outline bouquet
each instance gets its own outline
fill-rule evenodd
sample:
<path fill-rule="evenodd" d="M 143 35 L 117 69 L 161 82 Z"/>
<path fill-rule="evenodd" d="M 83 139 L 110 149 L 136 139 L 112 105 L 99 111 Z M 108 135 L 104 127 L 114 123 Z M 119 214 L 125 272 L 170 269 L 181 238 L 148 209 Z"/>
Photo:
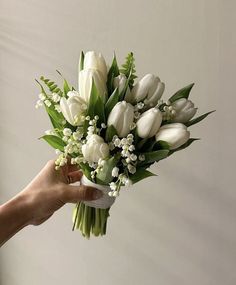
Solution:
<path fill-rule="evenodd" d="M 124 64 L 119 68 L 115 54 L 109 69 L 103 56 L 93 51 L 85 52 L 81 52 L 79 66 L 78 84 L 77 89 L 72 86 L 63 78 L 61 73 L 57 71 L 64 81 L 62 89 L 54 82 L 42 76 L 38 82 L 42 89 L 35 107 L 44 106 L 52 124 L 52 130 L 48 131 L 41 137 L 56 150 L 57 158 L 55 164 L 57 170 L 69 161 L 83 171 L 83 176 L 80 183 L 100 189 L 103 193 L 102 198 L 94 201 L 79 202 L 75 207 L 73 213 L 73 229 L 79 229 L 84 237 L 89 238 L 91 234 L 97 236 L 106 234 L 107 222 L 110 208 L 119 194 L 123 186 L 130 186 L 145 178 L 156 175 L 147 169 L 153 164 L 168 157 L 174 153 L 187 147 L 198 139 L 190 137 L 189 127 L 199 122 L 212 112 L 193 118 L 197 111 L 193 102 L 189 100 L 189 95 L 194 83 L 179 90 L 165 102 L 162 97 L 166 85 L 156 75 L 147 74 L 136 83 L 135 66 L 133 53 L 128 54 Z"/>

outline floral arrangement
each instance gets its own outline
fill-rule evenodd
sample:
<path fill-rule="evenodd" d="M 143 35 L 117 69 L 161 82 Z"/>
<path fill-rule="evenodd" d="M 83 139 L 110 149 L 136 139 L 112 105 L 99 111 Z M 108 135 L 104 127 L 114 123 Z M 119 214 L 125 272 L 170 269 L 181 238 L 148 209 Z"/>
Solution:
<path fill-rule="evenodd" d="M 55 164 L 57 170 L 69 161 L 82 170 L 83 176 L 80 183 L 98 188 L 104 193 L 102 198 L 94 201 L 80 202 L 76 205 L 73 214 L 73 229 L 79 229 L 85 237 L 89 238 L 91 233 L 96 236 L 105 235 L 110 208 L 119 194 L 123 186 L 130 186 L 143 179 L 155 175 L 147 169 L 153 164 L 168 157 L 174 153 L 187 147 L 198 138 L 191 138 L 188 128 L 204 119 L 211 111 L 193 119 L 197 111 L 192 101 L 188 100 L 193 84 L 188 85 L 178 91 L 166 101 L 161 99 L 166 85 L 156 75 L 148 74 L 135 83 L 136 78 L 133 52 L 128 54 L 124 64 L 119 68 L 115 54 L 109 70 L 102 55 L 93 51 L 81 53 L 79 65 L 78 90 L 72 86 L 63 77 L 63 88 L 59 88 L 54 82 L 42 76 L 38 82 L 42 89 L 35 107 L 44 106 L 54 128 L 41 137 L 56 150 L 57 158 Z"/>

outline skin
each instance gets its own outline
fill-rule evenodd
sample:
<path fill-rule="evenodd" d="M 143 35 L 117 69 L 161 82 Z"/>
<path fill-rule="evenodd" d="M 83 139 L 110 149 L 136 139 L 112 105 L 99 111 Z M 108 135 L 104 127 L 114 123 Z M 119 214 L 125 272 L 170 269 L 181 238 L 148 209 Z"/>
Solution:
<path fill-rule="evenodd" d="M 55 160 L 50 160 L 39 173 L 26 187 L 26 188 L 6 203 L 0 206 L 0 247 L 2 245 L 20 230 L 29 225 L 40 225 L 52 216 L 54 212 L 61 208 L 61 207 L 67 203 L 76 203 L 80 201 L 86 201 L 99 199 L 102 195 L 102 192 L 97 189 L 83 185 L 77 186 L 68 185 L 68 176 L 70 179 L 70 184 L 80 180 L 82 176 L 82 172 L 77 167 L 69 163 L 58 170 L 55 170 Z"/>

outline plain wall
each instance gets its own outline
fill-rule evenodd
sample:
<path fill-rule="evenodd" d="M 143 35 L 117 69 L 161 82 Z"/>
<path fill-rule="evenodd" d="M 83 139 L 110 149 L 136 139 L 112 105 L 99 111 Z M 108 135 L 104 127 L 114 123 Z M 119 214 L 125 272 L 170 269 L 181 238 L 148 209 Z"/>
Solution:
<path fill-rule="evenodd" d="M 235 173 L 235 111 L 236 37 L 235 32 L 236 20 L 235 15 L 236 1 L 204 0 L 172 0 L 120 1 L 110 0 L 90 1 L 0 0 L 0 153 L 1 157 L 0 186 L 0 203 L 5 202 L 26 186 L 49 159 L 56 156 L 46 143 L 37 140 L 50 125 L 45 112 L 34 108 L 39 91 L 34 79 L 41 75 L 61 81 L 54 70 L 59 69 L 72 84 L 77 85 L 77 65 L 80 51 L 92 50 L 101 51 L 110 63 L 114 49 L 121 64 L 129 51 L 133 51 L 136 58 L 137 75 L 142 76 L 146 73 L 156 73 L 166 84 L 165 99 L 180 88 L 192 82 L 196 84 L 190 96 L 199 108 L 199 114 L 214 109 L 218 110 L 202 123 L 191 128 L 192 136 L 203 138 L 185 151 L 180 152 L 151 168 L 158 176 L 143 181 L 123 193 L 112 208 L 106 237 L 87 240 L 81 237 L 80 232 L 72 232 L 71 216 L 73 205 L 67 205 L 40 227 L 27 227 L 10 240 L 0 251 L 0 285 L 98 284 L 173 285 L 236 285 L 236 239 L 235 218 L 236 214 Z"/>

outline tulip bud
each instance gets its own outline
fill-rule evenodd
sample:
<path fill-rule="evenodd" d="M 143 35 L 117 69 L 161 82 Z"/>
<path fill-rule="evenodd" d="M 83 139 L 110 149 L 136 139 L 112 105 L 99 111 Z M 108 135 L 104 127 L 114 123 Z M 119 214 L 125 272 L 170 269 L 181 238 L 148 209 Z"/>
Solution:
<path fill-rule="evenodd" d="M 86 143 L 82 147 L 82 153 L 86 161 L 87 160 L 89 162 L 98 162 L 100 158 L 101 159 L 105 159 L 109 154 L 109 148 L 108 144 L 105 143 L 103 138 L 96 134 L 92 134 L 88 139 Z"/>
<path fill-rule="evenodd" d="M 101 72 L 97 70 L 93 69 L 83 69 L 83 70 L 79 72 L 79 93 L 82 98 L 88 103 L 90 98 L 92 85 L 92 81 L 94 81 L 94 83 L 99 93 L 104 102 L 106 98 L 106 92 L 107 92 L 106 88 L 106 84 L 103 76 Z"/>
<path fill-rule="evenodd" d="M 120 94 L 124 89 L 127 81 L 127 80 L 126 76 L 123 74 L 122 74 L 118 75 L 118 76 L 114 78 L 114 82 L 113 83 L 115 88 L 117 88 L 117 86 Z"/>
<path fill-rule="evenodd" d="M 162 126 L 159 130 L 156 135 L 156 141 L 160 141 L 161 140 L 166 142 L 170 145 L 170 149 L 175 149 L 187 142 L 190 136 L 190 132 L 188 131 L 186 126 L 180 123 L 174 123 L 170 124 L 167 124 Z"/>
<path fill-rule="evenodd" d="M 172 121 L 175 122 L 183 123 L 187 122 L 196 114 L 197 110 L 197 108 L 194 108 L 194 103 L 188 99 L 182 98 L 173 102 L 171 105 L 174 111 L 174 113 Z"/>
<path fill-rule="evenodd" d="M 130 104 L 125 101 L 121 101 L 123 102 L 118 102 L 113 108 L 109 115 L 108 120 L 108 126 L 113 125 L 117 131 L 119 137 L 123 137 L 127 136 L 130 131 L 134 118 L 134 107 Z"/>
<path fill-rule="evenodd" d="M 152 137 L 156 134 L 160 127 L 162 120 L 162 114 L 160 110 L 156 108 L 152 108 L 142 113 L 142 114 L 138 120 L 137 123 L 137 132 L 140 138 L 148 138 Z"/>
<path fill-rule="evenodd" d="M 83 68 L 84 70 L 91 69 L 95 69 L 101 72 L 104 78 L 105 83 L 107 79 L 107 68 L 105 60 L 101 53 L 97 53 L 93 51 L 89 51 L 88 53 L 87 51 L 84 57 Z"/>
<path fill-rule="evenodd" d="M 72 125 L 74 126 L 78 126 L 82 121 L 82 116 L 84 116 L 87 108 L 86 102 L 81 97 L 76 95 L 72 91 L 67 93 L 71 96 L 67 99 L 63 97 L 61 98 L 60 102 L 60 106 L 62 113 L 67 121 L 68 122 Z"/>
<path fill-rule="evenodd" d="M 156 76 L 152 74 L 146 74 L 141 80 L 136 83 L 130 93 L 125 96 L 125 100 L 133 104 L 138 102 L 143 101 L 147 107 L 152 107 L 156 105 L 161 97 L 164 91 L 165 86 L 163 82 L 160 81 L 159 77 Z"/>

